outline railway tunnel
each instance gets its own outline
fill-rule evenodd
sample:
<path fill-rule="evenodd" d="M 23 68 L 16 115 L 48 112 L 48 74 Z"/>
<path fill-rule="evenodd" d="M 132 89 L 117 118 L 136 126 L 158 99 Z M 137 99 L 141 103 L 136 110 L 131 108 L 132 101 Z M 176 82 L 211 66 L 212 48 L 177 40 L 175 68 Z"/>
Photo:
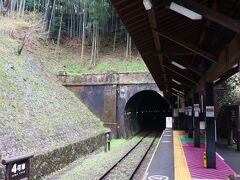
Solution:
<path fill-rule="evenodd" d="M 166 100 L 157 92 L 152 90 L 145 90 L 137 93 L 132 96 L 128 101 L 125 107 L 124 119 L 125 123 L 126 133 L 127 137 L 130 137 L 142 130 L 149 130 L 162 131 L 165 129 L 166 125 L 166 117 L 170 117 L 172 116 L 172 112 L 170 106 Z"/>

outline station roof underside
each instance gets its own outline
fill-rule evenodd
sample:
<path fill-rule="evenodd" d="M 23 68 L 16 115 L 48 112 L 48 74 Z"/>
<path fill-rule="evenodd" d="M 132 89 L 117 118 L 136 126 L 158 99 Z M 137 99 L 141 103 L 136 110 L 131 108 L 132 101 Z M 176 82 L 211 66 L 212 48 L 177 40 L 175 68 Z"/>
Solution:
<path fill-rule="evenodd" d="M 195 92 L 203 91 L 205 81 L 214 81 L 219 79 L 218 83 L 237 72 L 239 68 L 236 64 L 239 63 L 240 47 L 240 38 L 239 34 L 240 30 L 240 0 L 150 0 L 146 0 L 150 5 L 149 9 L 145 7 L 142 0 L 112 0 L 113 4 L 117 11 L 123 23 L 130 34 L 135 44 L 159 87 L 167 98 L 177 94 L 176 89 L 185 92 L 185 96 Z M 202 16 L 200 20 L 193 20 L 179 13 L 170 6 L 175 5 L 186 8 Z M 183 66 L 179 69 L 179 64 Z"/>

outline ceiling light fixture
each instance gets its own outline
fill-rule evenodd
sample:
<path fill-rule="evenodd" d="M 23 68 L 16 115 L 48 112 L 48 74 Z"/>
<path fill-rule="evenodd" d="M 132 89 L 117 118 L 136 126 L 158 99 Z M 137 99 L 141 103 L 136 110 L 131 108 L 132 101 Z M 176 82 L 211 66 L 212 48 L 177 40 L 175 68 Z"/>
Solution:
<path fill-rule="evenodd" d="M 200 20 L 202 19 L 202 15 L 199 14 L 195 12 L 180 5 L 173 2 L 171 3 L 169 8 L 174 11 L 189 18 L 193 20 Z"/>
<path fill-rule="evenodd" d="M 174 93 L 171 94 L 177 97 L 179 96 Z"/>
<path fill-rule="evenodd" d="M 177 91 L 181 94 L 184 95 L 185 93 L 181 91 Z"/>
<path fill-rule="evenodd" d="M 183 70 L 188 69 L 184 66 L 183 66 L 180 64 L 174 61 L 171 61 L 171 65 L 172 64 L 177 67 Z"/>
<path fill-rule="evenodd" d="M 174 88 L 171 89 L 175 91 L 178 92 L 178 90 Z"/>
<path fill-rule="evenodd" d="M 219 78 L 214 81 L 212 82 L 214 83 L 218 82 L 221 78 Z"/>
<path fill-rule="evenodd" d="M 236 64 L 231 67 L 234 68 L 238 67 L 238 64 Z"/>
<path fill-rule="evenodd" d="M 174 91 L 183 95 L 184 95 L 184 92 L 178 90 L 174 88 L 171 89 L 174 90 Z"/>
<path fill-rule="evenodd" d="M 151 4 L 150 0 L 143 0 L 143 4 L 146 10 L 151 10 L 152 8 L 152 2 Z"/>
<path fill-rule="evenodd" d="M 172 79 L 172 81 L 179 85 L 181 85 L 181 83 L 174 79 Z"/>

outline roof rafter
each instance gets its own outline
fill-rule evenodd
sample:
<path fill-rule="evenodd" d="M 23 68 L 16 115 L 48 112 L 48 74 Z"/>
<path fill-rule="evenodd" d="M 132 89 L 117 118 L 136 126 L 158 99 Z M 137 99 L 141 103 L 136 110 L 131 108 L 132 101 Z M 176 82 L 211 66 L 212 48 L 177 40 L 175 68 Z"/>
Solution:
<path fill-rule="evenodd" d="M 191 82 L 196 85 L 198 85 L 198 82 L 195 80 L 194 80 L 191 78 L 185 75 L 181 72 L 177 70 L 176 69 L 169 66 L 165 64 L 164 63 L 164 67 L 165 67 L 169 70 L 178 75 Z"/>
<path fill-rule="evenodd" d="M 174 36 L 162 31 L 158 29 L 157 31 L 157 29 L 154 31 L 158 32 L 159 35 L 173 42 L 174 42 L 179 45 L 197 54 L 205 58 L 214 63 L 218 62 L 217 61 L 217 57 L 195 45 L 189 43 L 184 41 L 177 37 L 174 37 Z"/>
<path fill-rule="evenodd" d="M 154 42 L 156 50 L 159 51 L 161 51 L 162 47 L 161 49 L 161 44 L 159 35 L 153 30 L 156 28 L 158 28 L 156 17 L 154 9 L 154 7 L 151 8 L 151 9 L 147 11 L 148 19 L 152 32 Z M 165 71 L 163 64 L 163 56 L 158 56 L 160 64 L 160 68 L 161 72 L 159 73 L 163 73 L 163 82 L 164 84 L 163 89 L 164 94 L 166 89 L 167 89 L 168 85 L 166 81 L 166 77 L 165 73 L 164 75 Z"/>
<path fill-rule="evenodd" d="M 156 51 L 154 54 L 154 56 L 162 56 L 160 55 L 167 56 L 181 56 L 190 55 L 194 55 L 194 53 L 190 51 L 184 51 L 186 52 L 182 51 L 181 52 L 171 51 L 167 51 L 163 50 L 165 51 Z"/>
<path fill-rule="evenodd" d="M 183 86 L 188 89 L 188 92 L 190 88 L 191 89 L 194 87 L 188 84 L 190 83 L 185 82 L 185 80 L 181 78 L 177 77 L 173 77 L 172 79 L 174 79 L 181 83 L 181 86 Z M 172 82 L 171 78 L 169 81 Z"/>
<path fill-rule="evenodd" d="M 175 60 L 175 59 L 172 61 L 174 61 L 186 67 L 187 69 L 188 71 L 188 69 L 195 73 L 196 74 L 202 77 L 203 75 L 204 77 L 204 73 L 201 72 L 196 68 L 182 61 L 180 62 Z M 170 61 L 170 57 L 168 56 L 164 56 L 167 57 Z"/>
<path fill-rule="evenodd" d="M 240 22 L 229 17 L 213 10 L 212 9 L 198 3 L 194 1 L 190 0 L 181 0 L 181 5 L 182 5 L 187 8 L 191 10 L 200 14 L 208 19 L 217 23 L 229 29 L 230 29 L 235 32 L 240 33 Z"/>

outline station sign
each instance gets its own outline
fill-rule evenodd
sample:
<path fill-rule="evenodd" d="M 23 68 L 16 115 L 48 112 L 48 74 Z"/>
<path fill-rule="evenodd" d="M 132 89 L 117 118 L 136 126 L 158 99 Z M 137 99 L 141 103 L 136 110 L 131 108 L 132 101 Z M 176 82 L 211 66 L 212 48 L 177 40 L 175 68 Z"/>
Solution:
<path fill-rule="evenodd" d="M 192 116 L 192 106 L 188 106 L 188 115 L 191 116 Z"/>
<path fill-rule="evenodd" d="M 2 164 L 5 165 L 6 165 L 5 180 L 18 180 L 26 178 L 29 178 L 30 160 L 31 156 L 32 157 L 34 156 L 32 154 L 28 155 L 22 156 L 10 158 L 5 160 L 2 160 Z"/>
<path fill-rule="evenodd" d="M 200 109 L 200 105 L 198 104 L 194 104 L 194 117 L 199 117 Z"/>
<path fill-rule="evenodd" d="M 188 115 L 188 107 L 185 107 L 185 115 Z"/>
<path fill-rule="evenodd" d="M 171 130 L 173 122 L 173 121 L 172 117 L 166 117 L 166 128 L 170 128 Z"/>
<path fill-rule="evenodd" d="M 126 90 L 123 88 L 121 88 L 120 91 L 120 98 L 126 98 Z"/>
<path fill-rule="evenodd" d="M 214 106 L 206 106 L 206 117 L 215 117 L 215 110 Z"/>

